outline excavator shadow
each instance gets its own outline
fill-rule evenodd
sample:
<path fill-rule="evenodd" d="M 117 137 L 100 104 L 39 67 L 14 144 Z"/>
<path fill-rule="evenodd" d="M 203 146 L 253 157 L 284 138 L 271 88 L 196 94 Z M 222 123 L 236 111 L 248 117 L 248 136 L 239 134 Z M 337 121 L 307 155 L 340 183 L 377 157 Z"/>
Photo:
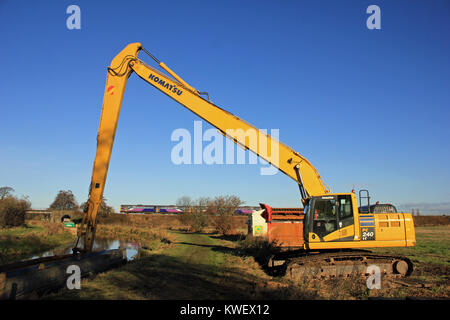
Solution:
<path fill-rule="evenodd" d="M 178 244 L 192 246 L 203 247 L 210 248 L 214 251 L 217 251 L 225 253 L 231 253 L 235 250 L 233 249 L 225 246 L 217 245 L 203 244 L 184 242 L 176 242 L 173 244 Z"/>
<path fill-rule="evenodd" d="M 196 232 L 193 234 L 199 234 L 208 236 L 212 241 L 223 240 L 231 242 L 230 246 L 214 244 L 194 243 L 185 241 L 175 242 L 175 244 L 197 247 L 211 248 L 212 251 L 233 255 L 239 257 L 252 257 L 254 260 L 265 273 L 270 276 L 284 276 L 286 270 L 282 267 L 274 268 L 269 266 L 270 259 L 280 252 L 279 248 L 273 247 L 261 241 L 257 240 L 254 242 L 241 235 L 222 235 L 215 233 L 208 233 Z"/>

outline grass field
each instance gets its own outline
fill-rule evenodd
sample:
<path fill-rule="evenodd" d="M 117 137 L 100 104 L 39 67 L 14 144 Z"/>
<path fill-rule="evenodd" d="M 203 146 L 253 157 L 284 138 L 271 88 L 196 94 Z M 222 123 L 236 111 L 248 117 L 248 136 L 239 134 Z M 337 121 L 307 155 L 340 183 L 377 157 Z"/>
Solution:
<path fill-rule="evenodd" d="M 404 286 L 386 293 L 401 296 L 408 295 L 413 296 L 450 297 L 450 225 L 438 226 L 416 227 L 416 246 L 412 248 L 397 248 L 375 249 L 374 252 L 381 253 L 397 254 L 407 256 L 414 263 L 415 269 L 413 273 L 408 279 L 409 287 Z M 426 289 L 413 287 L 421 283 L 430 284 L 430 288 Z"/>
<path fill-rule="evenodd" d="M 386 252 L 388 253 L 405 255 L 420 265 L 426 264 L 430 264 L 446 266 L 450 266 L 450 226 L 429 226 L 427 227 L 416 227 L 416 246 L 411 248 L 398 248 L 380 249 L 372 250 L 378 252 Z"/>

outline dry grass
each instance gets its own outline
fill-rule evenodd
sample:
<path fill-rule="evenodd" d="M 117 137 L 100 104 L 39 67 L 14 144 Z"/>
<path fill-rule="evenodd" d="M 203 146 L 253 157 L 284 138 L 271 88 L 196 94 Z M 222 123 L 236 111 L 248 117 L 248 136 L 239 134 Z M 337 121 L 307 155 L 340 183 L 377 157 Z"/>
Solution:
<path fill-rule="evenodd" d="M 99 224 L 96 233 L 96 237 L 107 239 L 118 239 L 128 241 L 139 242 L 142 248 L 153 250 L 162 246 L 170 245 L 174 240 L 173 236 L 164 228 L 152 228 L 140 225 L 137 222 L 130 225 L 114 224 Z"/>
<path fill-rule="evenodd" d="M 43 229 L 43 234 L 48 237 L 48 236 L 52 236 L 64 234 L 64 233 L 68 231 L 66 230 L 61 222 L 40 221 L 31 221 L 30 220 L 29 225 L 40 227 Z"/>
<path fill-rule="evenodd" d="M 0 264 L 4 264 L 19 261 L 33 255 L 64 245 L 66 245 L 74 241 L 74 236 L 69 232 L 65 230 L 61 223 L 55 223 L 40 221 L 33 221 L 33 222 L 23 226 L 0 230 Z"/>
<path fill-rule="evenodd" d="M 262 266 L 267 265 L 269 257 L 280 251 L 275 242 L 271 242 L 265 237 L 254 237 L 249 235 L 239 241 L 236 247 L 236 254 L 241 255 L 253 256 L 255 260 Z"/>
<path fill-rule="evenodd" d="M 112 214 L 107 217 L 99 217 L 99 224 L 131 225 L 142 226 L 156 228 L 164 228 L 173 230 L 188 229 L 190 228 L 189 221 L 183 217 L 189 214 L 176 214 L 172 215 L 154 214 Z M 247 222 L 247 216 L 232 216 L 235 230 L 247 230 L 246 220 Z M 216 217 L 211 216 L 205 229 L 215 228 L 214 227 Z"/>

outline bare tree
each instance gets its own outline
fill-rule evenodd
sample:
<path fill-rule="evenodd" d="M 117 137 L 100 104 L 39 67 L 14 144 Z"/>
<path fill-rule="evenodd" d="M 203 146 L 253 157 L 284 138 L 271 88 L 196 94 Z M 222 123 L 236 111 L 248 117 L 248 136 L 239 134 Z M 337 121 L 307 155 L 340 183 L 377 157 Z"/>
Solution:
<path fill-rule="evenodd" d="M 190 197 L 182 197 L 177 201 L 177 205 L 184 207 L 184 213 L 179 216 L 181 222 L 189 227 L 190 231 L 196 232 L 201 231 L 209 225 L 210 217 L 209 213 L 207 210 L 211 199 L 206 197 L 202 197 L 198 199 L 192 201 Z M 191 208 L 191 210 L 188 209 Z"/>
<path fill-rule="evenodd" d="M 182 209 L 185 213 L 189 212 L 189 209 L 192 207 L 193 203 L 192 199 L 188 196 L 184 196 L 177 199 L 179 200 L 176 201 L 176 205 Z"/>
<path fill-rule="evenodd" d="M 209 210 L 213 201 L 214 200 L 208 197 L 199 197 L 194 203 L 194 204 L 196 208 L 195 210 L 199 212 L 203 212 L 204 213 L 209 214 L 212 212 Z"/>
<path fill-rule="evenodd" d="M 226 196 L 216 196 L 212 202 L 210 202 L 210 206 L 209 210 L 214 214 L 221 216 L 229 216 L 233 215 L 235 210 L 243 203 L 239 197 L 232 195 L 230 195 Z"/>
<path fill-rule="evenodd" d="M 190 207 L 191 211 L 184 210 L 184 214 L 180 215 L 180 219 L 182 223 L 188 225 L 191 231 L 201 231 L 206 227 L 211 224 L 215 227 L 216 231 L 222 234 L 229 234 L 233 232 L 235 228 L 235 223 L 233 217 L 235 210 L 243 203 L 239 197 L 232 195 L 227 196 L 218 196 L 213 199 L 206 197 L 201 197 L 192 202 L 191 197 L 182 197 L 177 200 L 177 205 L 184 208 Z"/>
<path fill-rule="evenodd" d="M 208 226 L 210 219 L 209 213 L 207 211 L 208 205 L 211 200 L 206 197 L 201 197 L 194 201 L 192 207 L 192 211 L 188 214 L 191 228 L 192 231 L 201 231 Z"/>
<path fill-rule="evenodd" d="M 55 199 L 51 205 L 50 205 L 49 209 L 54 210 L 74 210 L 78 209 L 78 205 L 74 196 L 71 190 L 60 190 L 55 198 Z"/>
<path fill-rule="evenodd" d="M 11 196 L 14 191 L 15 193 L 15 190 L 11 187 L 6 186 L 4 187 L 0 187 L 0 199 L 2 200 L 6 198 L 7 197 Z"/>
<path fill-rule="evenodd" d="M 235 223 L 233 217 L 235 211 L 243 202 L 239 197 L 232 195 L 226 196 L 217 196 L 214 200 L 210 202 L 208 211 L 215 215 L 214 223 L 216 231 L 223 234 L 229 234 L 234 232 L 235 227 Z"/>

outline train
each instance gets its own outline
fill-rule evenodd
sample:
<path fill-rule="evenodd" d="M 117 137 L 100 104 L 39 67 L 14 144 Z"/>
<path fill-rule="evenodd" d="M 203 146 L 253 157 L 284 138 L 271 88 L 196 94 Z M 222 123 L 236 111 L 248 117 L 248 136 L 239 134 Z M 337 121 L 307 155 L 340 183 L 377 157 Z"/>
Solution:
<path fill-rule="evenodd" d="M 120 205 L 120 213 L 130 214 L 155 213 L 164 213 L 179 214 L 184 212 L 184 210 L 174 205 L 143 205 L 140 204 L 136 205 Z M 247 215 L 252 213 L 256 210 L 261 209 L 258 207 L 254 207 L 247 206 L 243 207 L 239 207 L 233 212 L 238 215 Z M 188 212 L 192 212 L 192 208 L 188 208 Z"/>

